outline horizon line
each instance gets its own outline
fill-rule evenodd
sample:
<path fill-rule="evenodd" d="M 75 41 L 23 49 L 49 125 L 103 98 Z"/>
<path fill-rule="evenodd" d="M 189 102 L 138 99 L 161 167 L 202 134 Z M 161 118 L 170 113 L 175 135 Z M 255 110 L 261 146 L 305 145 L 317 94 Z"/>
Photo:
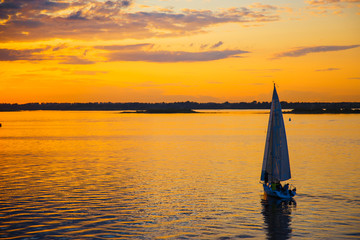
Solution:
<path fill-rule="evenodd" d="M 231 102 L 227 101 L 221 102 L 210 102 L 212 101 L 207 102 L 187 101 L 178 101 L 164 102 L 166 101 L 160 102 L 142 102 L 138 101 L 120 102 L 103 101 L 99 102 L 93 101 L 95 102 L 89 101 L 91 102 L 37 102 L 15 103 L 10 103 L 4 102 L 0 103 L 0 105 L 17 105 L 38 104 L 40 105 L 45 104 L 164 104 L 185 103 L 207 104 L 235 104 L 244 103 L 246 104 L 271 103 L 271 101 L 259 101 L 255 100 L 253 101 L 243 101 Z M 279 101 L 282 103 L 360 103 L 360 101 Z"/>

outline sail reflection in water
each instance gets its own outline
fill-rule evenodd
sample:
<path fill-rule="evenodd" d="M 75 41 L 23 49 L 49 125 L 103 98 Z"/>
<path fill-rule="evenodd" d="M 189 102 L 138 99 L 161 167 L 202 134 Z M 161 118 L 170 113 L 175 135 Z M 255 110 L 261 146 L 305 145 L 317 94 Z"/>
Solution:
<path fill-rule="evenodd" d="M 266 231 L 267 238 L 273 240 L 284 239 L 288 239 L 292 237 L 291 219 L 291 215 L 292 211 L 296 209 L 296 201 L 292 199 L 290 200 L 281 200 L 270 197 L 266 197 L 266 194 L 264 194 L 264 197 L 261 202 L 262 206 L 262 213 L 264 217 L 264 223 Z"/>

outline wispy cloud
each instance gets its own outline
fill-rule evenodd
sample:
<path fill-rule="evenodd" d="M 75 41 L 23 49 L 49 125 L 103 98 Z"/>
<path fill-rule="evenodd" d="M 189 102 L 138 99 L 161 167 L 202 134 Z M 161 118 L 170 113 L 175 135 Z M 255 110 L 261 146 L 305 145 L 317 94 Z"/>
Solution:
<path fill-rule="evenodd" d="M 309 9 L 315 14 L 326 14 L 330 13 L 338 15 L 343 13 L 344 12 L 340 9 L 351 8 L 356 7 L 356 4 L 360 2 L 360 0 L 311 0 L 307 1 L 304 1 L 308 4 L 307 9 Z"/>
<path fill-rule="evenodd" d="M 359 47 L 360 45 L 346 45 L 342 46 L 323 46 L 303 47 L 299 47 L 292 50 L 279 53 L 275 54 L 273 58 L 271 59 L 276 59 L 286 57 L 298 57 L 306 55 L 312 53 L 326 52 L 335 51 L 340 51 L 355 48 Z"/>
<path fill-rule="evenodd" d="M 211 46 L 212 49 L 220 47 L 220 46 L 224 44 L 222 43 L 224 42 L 220 41 L 219 42 Z"/>
<path fill-rule="evenodd" d="M 89 59 L 80 58 L 76 56 L 65 56 L 63 60 L 59 62 L 62 64 L 82 64 L 80 65 L 87 64 L 94 64 L 95 62 L 96 61 L 87 60 Z"/>
<path fill-rule="evenodd" d="M 43 60 L 44 58 L 44 56 L 38 54 L 46 50 L 46 48 L 26 49 L 22 50 L 10 49 L 2 48 L 4 49 L 0 49 L 0 61 L 9 61 L 28 60 Z"/>
<path fill-rule="evenodd" d="M 218 60 L 227 58 L 232 57 L 237 57 L 241 56 L 246 53 L 250 53 L 248 51 L 240 50 L 233 50 L 211 51 L 190 52 L 184 51 L 175 51 L 155 50 L 151 50 L 154 48 L 154 44 L 148 43 L 144 43 L 145 44 L 125 45 L 96 46 L 93 48 L 104 50 L 106 51 L 104 55 L 107 61 L 135 61 L 156 62 L 160 63 L 171 62 L 186 62 L 209 61 Z M 212 48 L 216 48 L 223 43 L 220 41 L 212 46 Z"/>
<path fill-rule="evenodd" d="M 139 44 L 123 45 L 114 45 L 96 46 L 93 48 L 98 49 L 99 49 L 111 51 L 132 51 L 141 49 L 148 48 L 148 49 L 153 47 L 154 45 L 155 44 L 147 43 L 141 43 L 143 44 Z"/>
<path fill-rule="evenodd" d="M 330 4 L 339 3 L 343 2 L 342 3 L 346 2 L 347 3 L 356 3 L 360 2 L 360 0 L 312 0 L 310 1 L 306 1 L 308 4 L 315 5 Z"/>
<path fill-rule="evenodd" d="M 336 71 L 341 69 L 339 68 L 326 68 L 324 69 L 318 69 L 314 71 Z"/>
<path fill-rule="evenodd" d="M 222 51 L 212 51 L 196 52 L 174 51 L 151 51 L 147 52 L 143 51 L 118 52 L 112 52 L 106 55 L 110 61 L 134 61 L 157 62 L 188 62 L 209 61 L 218 60 L 227 58 L 242 55 L 240 54 L 248 53 L 247 51 L 237 50 L 226 50 Z"/>
<path fill-rule="evenodd" d="M 233 57 L 243 57 L 244 54 L 249 53 L 248 51 L 236 49 L 230 50 L 218 50 L 191 52 L 183 51 L 152 50 L 155 45 L 151 43 L 141 43 L 143 44 L 121 45 L 107 45 L 88 47 L 84 48 L 80 47 L 72 47 L 64 45 L 58 45 L 54 47 L 48 46 L 42 48 L 18 50 L 12 49 L 0 49 L 0 61 L 17 61 L 21 60 L 30 61 L 56 61 L 61 64 L 93 64 L 97 62 L 126 61 L 135 61 L 156 62 L 160 63 L 167 62 L 185 62 L 208 61 L 218 60 Z M 212 48 L 216 48 L 223 43 L 219 42 L 212 46 Z M 86 52 L 91 52 L 91 57 L 87 56 Z"/>
<path fill-rule="evenodd" d="M 53 52 L 58 51 L 62 48 L 66 48 L 63 46 L 54 46 L 56 47 L 48 46 L 44 46 L 46 47 L 31 49 L 8 49 L 6 48 L 0 49 L 0 61 L 47 61 L 45 60 L 52 61 L 50 60 L 60 61 L 61 64 L 92 64 L 96 62 L 87 59 L 72 55 L 57 55 L 51 54 L 47 51 Z"/>
<path fill-rule="evenodd" d="M 255 8 L 264 10 L 268 10 L 269 9 L 274 10 L 278 9 L 278 7 L 273 5 L 264 4 L 258 3 L 254 3 L 250 5 L 249 8 Z"/>

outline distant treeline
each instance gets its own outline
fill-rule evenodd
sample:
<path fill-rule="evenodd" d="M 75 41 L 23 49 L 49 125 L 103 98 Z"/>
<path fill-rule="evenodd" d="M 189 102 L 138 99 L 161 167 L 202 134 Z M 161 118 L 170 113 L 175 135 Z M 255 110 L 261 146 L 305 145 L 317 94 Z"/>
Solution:
<path fill-rule="evenodd" d="M 216 103 L 211 102 L 207 103 L 201 103 L 186 101 L 188 102 L 158 103 L 143 103 L 137 102 L 121 103 L 101 102 L 79 103 L 38 103 L 16 104 L 5 104 L 7 103 L 0 104 L 0 111 L 11 111 L 34 110 L 56 110 L 79 111 L 84 110 L 88 111 L 90 110 L 94 111 L 99 110 L 99 111 L 110 110 L 138 110 L 165 109 L 269 109 L 272 103 L 268 102 L 258 102 L 256 101 L 250 102 L 228 103 L 230 102 Z M 294 109 L 300 112 L 305 112 L 310 111 L 315 112 L 319 110 L 333 110 L 335 111 L 341 109 L 343 110 L 360 109 L 360 102 L 338 102 L 334 103 L 324 102 L 315 102 L 311 103 L 305 102 L 281 102 L 282 108 L 285 109 Z"/>

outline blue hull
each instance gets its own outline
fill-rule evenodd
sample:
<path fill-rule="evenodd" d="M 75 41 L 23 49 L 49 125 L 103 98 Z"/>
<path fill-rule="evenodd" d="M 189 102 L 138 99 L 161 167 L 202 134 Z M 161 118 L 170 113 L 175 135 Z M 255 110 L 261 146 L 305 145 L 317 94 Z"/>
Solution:
<path fill-rule="evenodd" d="M 271 187 L 265 184 L 263 184 L 264 190 L 265 193 L 269 196 L 282 199 L 290 199 L 296 195 L 296 191 L 291 190 L 283 191 L 276 190 L 272 190 Z"/>

